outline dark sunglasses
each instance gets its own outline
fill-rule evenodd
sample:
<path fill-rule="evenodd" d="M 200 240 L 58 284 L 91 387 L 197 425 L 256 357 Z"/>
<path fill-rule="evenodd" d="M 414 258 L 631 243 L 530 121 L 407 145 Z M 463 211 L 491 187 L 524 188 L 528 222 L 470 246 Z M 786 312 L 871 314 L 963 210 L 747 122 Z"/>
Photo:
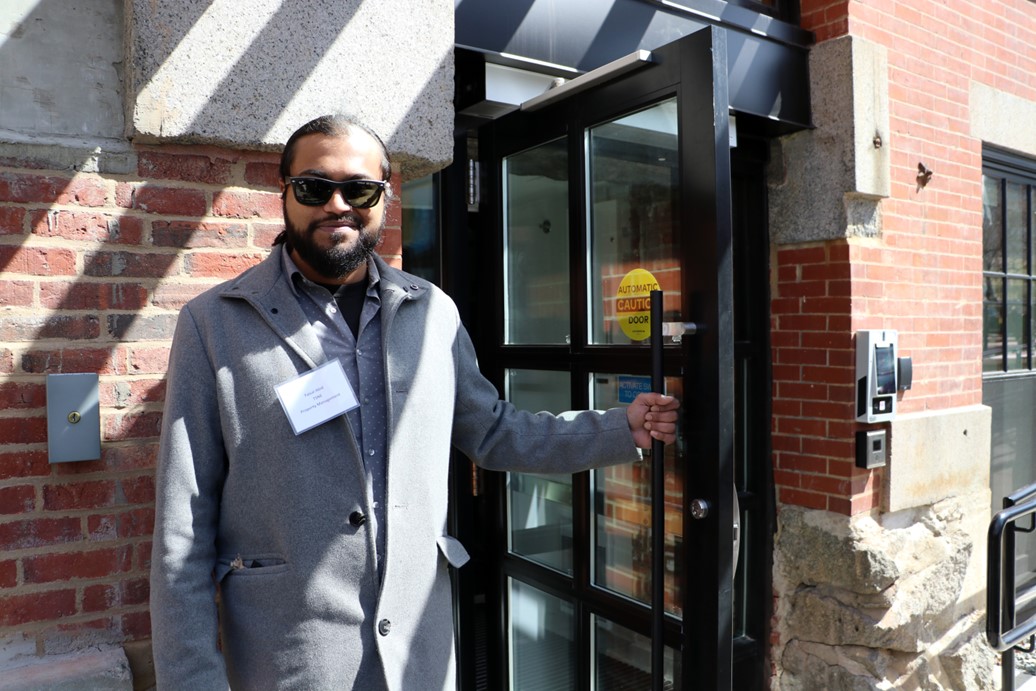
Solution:
<path fill-rule="evenodd" d="M 354 179 L 342 181 L 335 181 L 317 177 L 290 177 L 288 180 L 292 187 L 295 198 L 301 204 L 309 206 L 322 206 L 330 200 L 336 189 L 340 191 L 344 200 L 349 206 L 359 209 L 365 209 L 375 206 L 381 197 L 387 182 L 367 179 Z"/>

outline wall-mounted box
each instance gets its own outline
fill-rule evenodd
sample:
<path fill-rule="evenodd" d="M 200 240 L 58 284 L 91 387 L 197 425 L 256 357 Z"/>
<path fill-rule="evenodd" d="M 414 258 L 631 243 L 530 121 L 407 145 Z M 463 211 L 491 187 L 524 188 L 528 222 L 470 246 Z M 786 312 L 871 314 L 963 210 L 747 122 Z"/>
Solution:
<path fill-rule="evenodd" d="M 46 391 L 48 445 L 49 463 L 55 463 L 77 461 L 96 460 L 100 458 L 100 435 L 98 377 L 97 373 L 76 373 L 72 374 L 47 374 Z"/>
<path fill-rule="evenodd" d="M 861 422 L 871 423 L 887 421 L 893 419 L 896 411 L 897 379 L 897 347 L 898 335 L 896 330 L 864 330 L 856 333 L 856 419 Z"/>

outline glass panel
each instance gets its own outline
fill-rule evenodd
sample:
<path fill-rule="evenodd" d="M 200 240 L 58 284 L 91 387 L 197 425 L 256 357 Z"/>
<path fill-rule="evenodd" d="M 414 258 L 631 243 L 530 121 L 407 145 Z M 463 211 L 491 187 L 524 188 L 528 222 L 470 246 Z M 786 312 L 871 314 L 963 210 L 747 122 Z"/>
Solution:
<path fill-rule="evenodd" d="M 594 615 L 594 673 L 595 691 L 628 691 L 651 688 L 651 653 L 652 643 L 650 638 L 636 633 L 602 617 Z M 666 647 L 664 651 L 664 689 L 682 689 L 679 657 L 672 648 Z"/>
<path fill-rule="evenodd" d="M 574 689 L 578 660 L 575 639 L 576 624 L 573 605 L 550 595 L 532 586 L 509 578 L 509 618 L 511 678 L 510 688 L 525 691 L 564 689 Z"/>
<path fill-rule="evenodd" d="M 569 292 L 568 161 L 566 139 L 558 139 L 504 159 L 504 204 L 505 342 L 509 344 L 563 344 L 568 342 L 570 333 Z"/>
<path fill-rule="evenodd" d="M 568 575 L 572 575 L 572 479 L 569 475 L 529 474 L 507 473 L 508 548 L 511 552 Z M 507 399 L 523 410 L 559 412 L 571 409 L 571 373 L 512 369 L 506 372 Z"/>
<path fill-rule="evenodd" d="M 1003 355 L 1004 347 L 1003 331 L 1004 325 L 1003 278 L 999 276 L 986 276 L 984 278 L 983 321 L 983 372 L 996 372 L 1005 370 Z"/>
<path fill-rule="evenodd" d="M 1001 195 L 1001 179 L 984 176 L 983 181 L 983 267 L 985 271 L 1000 272 L 1004 270 L 1003 257 L 1002 218 Z"/>
<path fill-rule="evenodd" d="M 1018 183 L 1008 182 L 1006 186 L 1006 252 L 1007 272 L 1029 274 L 1028 258 L 1029 254 L 1028 246 L 1027 210 L 1027 191 L 1026 186 Z"/>
<path fill-rule="evenodd" d="M 438 241 L 435 184 L 435 176 L 427 176 L 403 183 L 401 195 L 401 223 L 403 244 L 402 253 L 403 268 L 407 271 L 439 285 Z"/>
<path fill-rule="evenodd" d="M 665 321 L 679 321 L 680 289 L 679 240 L 675 216 L 678 175 L 677 107 L 674 99 L 588 130 L 588 212 L 592 267 L 589 290 L 591 297 L 591 342 L 602 344 L 627 344 L 644 340 L 632 337 L 620 327 L 618 317 L 634 309 L 618 295 L 622 278 L 634 268 L 649 271 L 665 293 Z M 643 297 L 647 291 L 635 293 Z"/>
<path fill-rule="evenodd" d="M 1008 279 L 1006 312 L 1007 362 L 1007 370 L 1027 369 L 1029 360 L 1028 356 L 1029 346 L 1027 327 L 1029 320 L 1028 280 Z"/>
<path fill-rule="evenodd" d="M 592 582 L 596 585 L 650 605 L 651 585 L 651 454 L 646 452 L 642 461 L 595 470 L 592 475 L 594 536 Z M 676 576 L 676 566 L 682 559 L 682 514 L 683 464 L 682 441 L 665 447 L 665 581 L 666 611 L 682 617 L 681 581 Z M 630 402 L 628 381 L 650 379 L 623 375 L 597 374 L 594 378 L 592 407 L 600 409 Z M 678 378 L 666 378 L 667 393 L 682 399 L 682 381 Z"/>

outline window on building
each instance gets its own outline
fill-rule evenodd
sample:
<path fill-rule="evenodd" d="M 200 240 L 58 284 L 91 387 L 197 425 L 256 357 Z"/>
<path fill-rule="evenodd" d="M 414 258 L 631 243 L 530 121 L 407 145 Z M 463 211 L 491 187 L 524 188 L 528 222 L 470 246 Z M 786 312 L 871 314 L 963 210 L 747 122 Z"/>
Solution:
<path fill-rule="evenodd" d="M 1036 263 L 1034 257 L 1036 226 L 1036 161 L 987 146 L 984 150 L 983 184 L 983 371 L 988 375 L 999 373 L 1032 372 L 1036 367 L 1033 338 L 1036 297 Z"/>
<path fill-rule="evenodd" d="M 403 269 L 436 284 L 440 284 L 440 274 L 437 196 L 437 175 L 431 175 L 403 183 L 401 196 L 402 256 Z"/>

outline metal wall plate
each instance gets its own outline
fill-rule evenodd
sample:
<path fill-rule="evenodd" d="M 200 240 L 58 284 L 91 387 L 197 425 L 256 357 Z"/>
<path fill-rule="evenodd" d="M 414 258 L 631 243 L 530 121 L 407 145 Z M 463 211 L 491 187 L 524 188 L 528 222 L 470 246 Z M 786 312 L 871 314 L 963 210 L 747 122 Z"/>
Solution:
<path fill-rule="evenodd" d="M 49 463 L 55 463 L 77 461 L 96 460 L 100 458 L 100 435 L 98 377 L 97 373 L 75 373 L 71 374 L 48 374 L 46 382 L 46 396 Z"/>

